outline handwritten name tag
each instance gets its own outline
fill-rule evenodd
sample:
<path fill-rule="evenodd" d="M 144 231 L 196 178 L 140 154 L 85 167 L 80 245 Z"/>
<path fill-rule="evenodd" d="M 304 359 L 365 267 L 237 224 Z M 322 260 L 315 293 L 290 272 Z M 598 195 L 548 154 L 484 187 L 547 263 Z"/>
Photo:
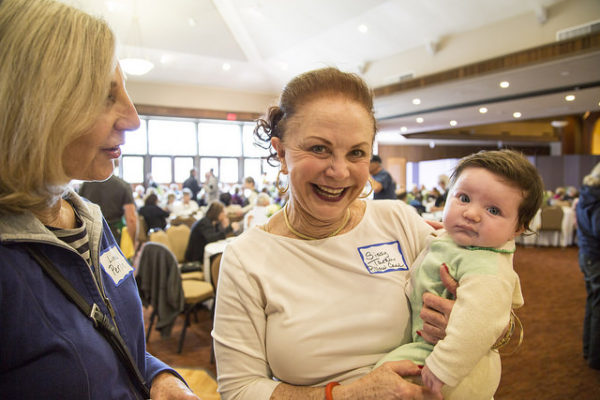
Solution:
<path fill-rule="evenodd" d="M 402 270 L 408 270 L 400 245 L 398 241 L 383 243 L 360 247 L 357 249 L 360 255 L 366 268 L 371 274 L 378 273 L 383 273 Z"/>
<path fill-rule="evenodd" d="M 100 262 L 104 270 L 113 280 L 116 286 L 119 286 L 122 282 L 133 270 L 125 258 L 116 246 L 113 246 L 100 255 Z"/>

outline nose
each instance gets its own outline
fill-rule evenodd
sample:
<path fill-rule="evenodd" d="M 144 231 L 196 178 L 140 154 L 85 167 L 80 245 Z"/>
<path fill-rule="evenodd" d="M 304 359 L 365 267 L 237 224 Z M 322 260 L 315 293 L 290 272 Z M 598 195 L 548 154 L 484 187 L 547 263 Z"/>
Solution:
<path fill-rule="evenodd" d="M 347 178 L 350 175 L 346 159 L 343 157 L 333 155 L 331 158 L 331 166 L 327 169 L 326 174 L 328 176 L 335 179 L 340 180 Z"/>
<path fill-rule="evenodd" d="M 126 131 L 137 130 L 140 126 L 140 120 L 134 105 L 126 92 L 124 90 L 123 96 L 119 96 L 121 100 L 119 106 L 119 119 L 117 120 L 116 127 L 119 130 Z"/>
<path fill-rule="evenodd" d="M 468 220 L 471 221 L 478 223 L 481 220 L 479 212 L 476 207 L 472 206 L 470 206 L 465 209 L 463 213 L 463 217 Z"/>

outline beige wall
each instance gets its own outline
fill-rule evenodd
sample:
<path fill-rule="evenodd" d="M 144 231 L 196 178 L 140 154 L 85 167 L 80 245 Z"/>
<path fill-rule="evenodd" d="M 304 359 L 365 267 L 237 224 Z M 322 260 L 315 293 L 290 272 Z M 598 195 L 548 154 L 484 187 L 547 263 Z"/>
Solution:
<path fill-rule="evenodd" d="M 253 93 L 187 85 L 180 85 L 160 83 L 151 83 L 139 81 L 128 81 L 126 85 L 131 98 L 135 104 L 140 104 L 160 106 L 218 110 L 233 112 L 251 112 L 264 113 L 268 106 L 276 103 L 278 94 Z"/>
<path fill-rule="evenodd" d="M 538 23 L 534 11 L 478 29 L 442 38 L 437 53 L 429 54 L 424 46 L 400 53 L 372 63 L 364 76 L 373 87 L 383 86 L 390 83 L 385 80 L 390 77 L 402 75 L 408 72 L 413 72 L 416 77 L 430 74 L 522 50 L 535 47 L 556 41 L 556 31 L 590 22 L 600 18 L 600 0 L 565 0 L 548 9 L 548 20 L 543 24 Z"/>

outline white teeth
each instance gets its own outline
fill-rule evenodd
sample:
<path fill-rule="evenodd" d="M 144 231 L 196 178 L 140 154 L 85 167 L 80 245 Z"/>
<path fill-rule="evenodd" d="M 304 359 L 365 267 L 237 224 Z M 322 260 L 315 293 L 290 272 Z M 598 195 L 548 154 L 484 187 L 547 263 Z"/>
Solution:
<path fill-rule="evenodd" d="M 334 196 L 338 196 L 343 192 L 344 188 L 334 190 L 317 185 L 316 185 L 319 190 L 329 195 Z"/>

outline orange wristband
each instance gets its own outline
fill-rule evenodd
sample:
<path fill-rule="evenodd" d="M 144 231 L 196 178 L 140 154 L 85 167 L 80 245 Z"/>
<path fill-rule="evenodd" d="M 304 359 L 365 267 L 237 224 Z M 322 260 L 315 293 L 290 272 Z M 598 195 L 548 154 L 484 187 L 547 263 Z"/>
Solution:
<path fill-rule="evenodd" d="M 326 400 L 333 400 L 333 398 L 332 391 L 334 387 L 340 385 L 340 383 L 336 382 L 331 382 L 327 384 L 325 388 L 325 394 Z"/>

